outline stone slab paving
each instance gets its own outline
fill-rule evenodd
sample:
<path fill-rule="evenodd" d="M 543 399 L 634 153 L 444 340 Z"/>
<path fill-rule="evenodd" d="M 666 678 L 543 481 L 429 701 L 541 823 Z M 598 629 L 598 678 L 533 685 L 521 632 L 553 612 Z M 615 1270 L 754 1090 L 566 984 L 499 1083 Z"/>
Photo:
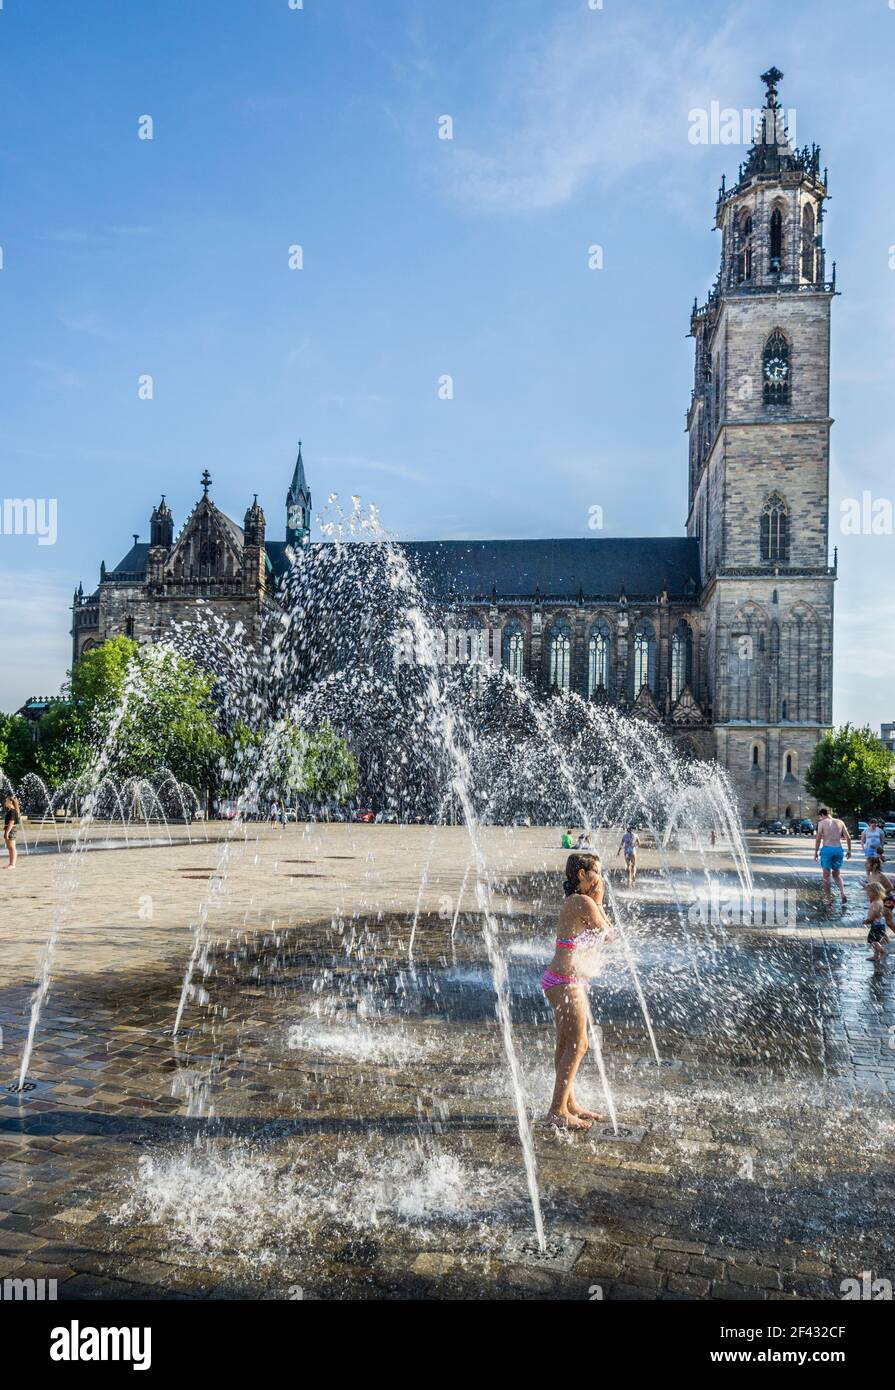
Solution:
<path fill-rule="evenodd" d="M 894 1277 L 892 1165 L 895 1001 L 889 966 L 873 969 L 858 925 L 823 925 L 809 844 L 753 847 L 759 882 L 797 884 L 801 919 L 791 939 L 772 929 L 683 932 L 680 912 L 657 879 L 658 855 L 646 851 L 637 895 L 618 894 L 666 1068 L 645 1065 L 650 1043 L 625 963 L 614 963 L 592 993 L 623 1134 L 561 1138 L 540 1122 L 551 1087 L 552 1026 L 536 983 L 551 935 L 562 855 L 550 830 L 485 831 L 533 1130 L 546 1228 L 558 1254 L 551 1263 L 528 1258 L 532 1219 L 474 895 L 457 902 L 470 854 L 462 828 L 336 826 L 253 829 L 248 839 L 215 825 L 215 842 L 88 852 L 67 866 L 60 855 L 33 856 L 5 881 L 0 934 L 4 1085 L 14 1077 L 26 1031 L 30 991 L 53 910 L 64 909 L 54 980 L 29 1074 L 37 1085 L 24 1098 L 0 1091 L 0 1278 L 55 1278 L 60 1298 L 309 1298 L 836 1299 L 845 1277 Z M 178 1040 L 170 1033 L 202 903 L 208 931 Z M 598 1074 L 588 1061 L 581 1089 L 599 1102 Z M 722 848 L 713 862 L 728 875 L 732 864 Z"/>

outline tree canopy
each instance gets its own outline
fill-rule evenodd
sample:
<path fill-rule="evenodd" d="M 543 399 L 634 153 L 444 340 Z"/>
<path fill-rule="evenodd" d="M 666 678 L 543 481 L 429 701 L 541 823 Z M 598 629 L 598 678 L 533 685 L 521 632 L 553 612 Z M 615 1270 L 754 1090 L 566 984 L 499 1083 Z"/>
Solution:
<path fill-rule="evenodd" d="M 214 794 L 226 787 L 320 802 L 339 801 L 356 794 L 359 765 L 344 741 L 325 720 L 309 731 L 284 720 L 262 729 L 238 722 L 228 736 L 220 731 L 221 713 L 215 687 L 218 678 L 187 657 L 165 646 L 142 646 L 121 635 L 86 653 L 71 671 L 69 689 L 41 718 L 36 741 L 25 718 L 0 715 L 0 766 L 15 786 L 29 773 L 37 773 L 53 788 L 84 775 L 102 759 L 102 771 L 114 779 L 153 778 L 163 772 Z"/>
<path fill-rule="evenodd" d="M 836 811 L 857 816 L 864 811 L 886 812 L 889 803 L 895 800 L 895 758 L 868 726 L 860 728 L 847 724 L 825 736 L 817 745 L 804 781 L 810 794 Z"/>

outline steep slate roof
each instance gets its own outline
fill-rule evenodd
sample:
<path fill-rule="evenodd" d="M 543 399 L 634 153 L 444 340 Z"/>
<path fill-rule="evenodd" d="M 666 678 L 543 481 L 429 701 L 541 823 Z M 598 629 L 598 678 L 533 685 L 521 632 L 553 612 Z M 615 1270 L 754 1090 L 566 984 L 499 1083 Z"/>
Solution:
<path fill-rule="evenodd" d="M 617 598 L 623 589 L 627 596 L 655 597 L 665 589 L 671 597 L 689 597 L 701 587 L 698 541 L 684 537 L 664 538 L 575 538 L 544 540 L 485 540 L 406 542 L 399 543 L 421 575 L 433 598 L 460 600 L 490 599 L 495 590 L 499 600 L 532 598 L 537 590 L 543 599 L 576 600 L 581 590 L 586 598 Z M 149 545 L 135 543 L 113 571 L 145 574 Z M 267 541 L 265 547 L 269 570 L 277 577 L 287 570 L 286 541 Z M 242 529 L 220 512 L 240 550 L 243 542 Z"/>
<path fill-rule="evenodd" d="M 498 599 L 532 597 L 537 589 L 542 597 L 573 600 L 579 596 L 617 598 L 623 589 L 627 596 L 655 597 L 666 589 L 670 597 L 687 596 L 688 580 L 697 592 L 701 585 L 698 540 L 682 537 L 665 538 L 578 538 L 541 540 L 441 541 L 402 543 L 402 548 L 417 564 L 434 597 L 462 599 L 490 598 L 495 588 Z"/>
<path fill-rule="evenodd" d="M 150 548 L 148 543 L 139 542 L 134 544 L 115 568 L 116 569 L 106 572 L 110 574 L 121 571 L 144 574 L 146 569 L 148 552 Z"/>

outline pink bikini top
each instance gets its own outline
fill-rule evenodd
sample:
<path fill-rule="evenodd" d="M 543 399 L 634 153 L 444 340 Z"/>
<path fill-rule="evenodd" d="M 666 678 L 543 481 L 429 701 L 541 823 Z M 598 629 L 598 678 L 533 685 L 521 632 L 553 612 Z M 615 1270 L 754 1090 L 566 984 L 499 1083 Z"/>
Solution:
<path fill-rule="evenodd" d="M 574 949 L 597 945 L 600 941 L 602 933 L 596 929 L 588 927 L 575 937 L 568 939 L 556 938 L 555 944 L 557 948 Z"/>

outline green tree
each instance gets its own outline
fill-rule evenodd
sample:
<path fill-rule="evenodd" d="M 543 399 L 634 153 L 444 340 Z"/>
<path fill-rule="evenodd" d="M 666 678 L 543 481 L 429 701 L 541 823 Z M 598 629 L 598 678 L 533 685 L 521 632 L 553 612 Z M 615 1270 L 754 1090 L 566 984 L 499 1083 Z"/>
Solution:
<path fill-rule="evenodd" d="M 28 720 L 19 715 L 0 715 L 0 767 L 11 783 L 19 788 L 25 776 L 38 770 L 36 758 L 36 745 L 31 726 Z"/>
<path fill-rule="evenodd" d="M 867 725 L 859 729 L 847 724 L 825 736 L 817 745 L 805 778 L 805 783 L 809 793 L 838 812 L 855 816 L 866 810 L 886 810 L 895 786 L 895 759 Z"/>
<path fill-rule="evenodd" d="M 244 724 L 237 725 L 233 734 L 230 762 L 236 783 L 244 789 L 253 783 L 260 794 L 274 792 L 289 799 L 300 797 L 319 803 L 342 801 L 356 793 L 359 779 L 357 760 L 342 737 L 326 721 L 311 732 L 285 721 L 264 731 L 250 728 Z"/>
<path fill-rule="evenodd" d="M 356 794 L 359 780 L 357 760 L 344 739 L 326 722 L 318 727 L 307 741 L 302 762 L 302 772 L 304 779 L 304 794 L 311 800 L 322 803 L 341 802 Z"/>
<path fill-rule="evenodd" d="M 52 788 L 83 775 L 91 763 L 91 741 L 88 723 L 83 713 L 69 702 L 61 701 L 50 706 L 40 721 L 37 741 L 34 747 L 34 759 L 38 773 Z"/>
<path fill-rule="evenodd" d="M 117 637 L 86 653 L 71 671 L 70 700 L 51 707 L 42 720 L 36 754 L 39 770 L 53 785 L 86 772 L 105 746 L 108 774 L 114 777 L 151 777 L 164 768 L 196 787 L 216 788 L 227 745 L 215 726 L 216 709 L 212 694 L 214 678 L 186 658 L 164 647 L 141 647 L 127 637 Z"/>

